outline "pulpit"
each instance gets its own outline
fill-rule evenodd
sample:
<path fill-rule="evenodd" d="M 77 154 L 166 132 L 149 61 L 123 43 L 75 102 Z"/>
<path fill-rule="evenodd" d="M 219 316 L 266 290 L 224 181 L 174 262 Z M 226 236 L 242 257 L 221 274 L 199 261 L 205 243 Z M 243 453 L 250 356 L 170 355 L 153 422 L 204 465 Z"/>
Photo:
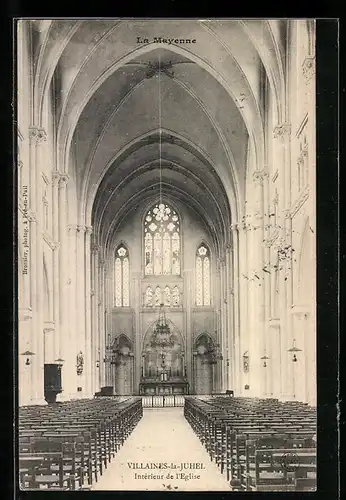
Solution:
<path fill-rule="evenodd" d="M 142 372 L 139 390 L 140 395 L 181 395 L 189 393 L 189 385 L 186 376 L 186 367 L 184 361 L 184 353 L 181 340 L 176 332 L 171 332 L 162 304 L 160 306 L 159 318 L 152 333 L 143 349 L 142 356 Z"/>

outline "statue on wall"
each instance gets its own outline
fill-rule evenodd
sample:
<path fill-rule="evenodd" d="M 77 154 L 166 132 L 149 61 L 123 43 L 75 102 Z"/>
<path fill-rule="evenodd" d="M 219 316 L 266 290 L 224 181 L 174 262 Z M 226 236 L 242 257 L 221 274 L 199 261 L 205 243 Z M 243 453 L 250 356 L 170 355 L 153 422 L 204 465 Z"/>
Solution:
<path fill-rule="evenodd" d="M 248 373 L 249 369 L 249 358 L 248 351 L 245 351 L 243 355 L 243 369 L 245 373 Z"/>
<path fill-rule="evenodd" d="M 155 290 L 155 307 L 159 307 L 161 303 L 161 291 L 159 286 L 157 286 Z"/>
<path fill-rule="evenodd" d="M 179 290 L 177 286 L 176 285 L 173 289 L 172 294 L 172 306 L 179 306 L 179 302 L 180 296 Z"/>
<path fill-rule="evenodd" d="M 81 375 L 83 372 L 84 361 L 84 357 L 82 351 L 80 351 L 77 355 L 77 357 L 76 362 L 77 360 L 76 367 L 77 375 Z"/>
<path fill-rule="evenodd" d="M 164 305 L 166 306 L 170 306 L 171 304 L 171 296 L 170 289 L 167 285 L 164 290 Z"/>
<path fill-rule="evenodd" d="M 149 286 L 146 291 L 145 298 L 145 307 L 153 307 L 153 291 L 151 287 L 152 286 Z"/>

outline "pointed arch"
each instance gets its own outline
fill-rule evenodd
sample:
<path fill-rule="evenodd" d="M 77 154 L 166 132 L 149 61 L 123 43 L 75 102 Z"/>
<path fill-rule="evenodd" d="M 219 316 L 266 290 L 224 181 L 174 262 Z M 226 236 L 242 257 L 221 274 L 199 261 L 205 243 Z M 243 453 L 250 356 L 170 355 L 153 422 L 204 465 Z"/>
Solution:
<path fill-rule="evenodd" d="M 205 345 L 203 346 L 209 345 L 213 345 L 216 343 L 215 342 L 212 336 L 206 331 L 199 334 L 194 341 L 194 348 L 196 348 L 200 345 Z"/>
<path fill-rule="evenodd" d="M 169 327 L 172 334 L 181 345 L 182 347 L 182 351 L 185 351 L 185 342 L 183 334 L 173 321 L 168 318 L 167 319 L 167 323 Z M 153 334 L 157 321 L 157 319 L 154 319 L 149 325 L 143 337 L 142 342 L 142 350 L 143 350 L 150 340 L 150 339 Z"/>

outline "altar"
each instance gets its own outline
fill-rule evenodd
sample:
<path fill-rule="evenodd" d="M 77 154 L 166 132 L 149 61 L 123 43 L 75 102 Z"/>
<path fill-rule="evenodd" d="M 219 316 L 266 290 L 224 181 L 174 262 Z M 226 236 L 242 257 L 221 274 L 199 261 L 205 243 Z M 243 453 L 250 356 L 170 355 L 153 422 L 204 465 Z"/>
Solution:
<path fill-rule="evenodd" d="M 158 321 L 153 325 L 153 330 L 148 332 L 143 346 L 141 376 L 139 387 L 139 394 L 148 396 L 181 395 L 189 394 L 189 386 L 186 375 L 185 356 L 183 346 L 183 341 L 179 333 L 174 327 L 172 323 L 167 320 L 163 306 L 161 303 L 160 308 Z"/>
<path fill-rule="evenodd" d="M 140 385 L 140 395 L 185 395 L 189 393 L 189 385 L 186 379 L 175 378 L 174 377 L 163 380 L 160 378 L 142 378 Z"/>

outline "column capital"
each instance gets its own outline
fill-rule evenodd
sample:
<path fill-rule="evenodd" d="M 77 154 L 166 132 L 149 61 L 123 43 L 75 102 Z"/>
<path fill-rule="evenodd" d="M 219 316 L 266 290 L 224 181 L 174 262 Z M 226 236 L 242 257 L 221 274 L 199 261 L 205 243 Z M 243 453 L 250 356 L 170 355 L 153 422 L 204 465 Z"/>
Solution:
<path fill-rule="evenodd" d="M 65 187 L 70 177 L 67 173 L 62 173 L 57 171 L 53 171 L 52 174 L 52 186 L 54 187 L 58 186 L 61 187 Z"/>
<path fill-rule="evenodd" d="M 239 229 L 238 225 L 239 227 L 239 224 L 237 223 L 232 223 L 230 226 L 231 231 L 234 232 L 238 231 Z"/>
<path fill-rule="evenodd" d="M 265 180 L 269 178 L 269 175 L 266 169 L 264 169 L 260 170 L 254 171 L 253 176 L 253 181 L 258 184 L 262 186 Z"/>
<path fill-rule="evenodd" d="M 32 140 L 36 140 L 37 145 L 38 144 L 47 140 L 47 134 L 44 128 L 40 127 L 32 126 L 33 127 L 29 127 L 29 139 Z"/>
<path fill-rule="evenodd" d="M 69 179 L 69 175 L 65 173 L 61 174 L 60 173 L 59 186 L 61 188 L 65 188 Z"/>
<path fill-rule="evenodd" d="M 85 227 L 87 226 L 81 225 L 77 225 L 76 227 L 77 233 L 85 233 L 87 228 Z"/>
<path fill-rule="evenodd" d="M 101 248 L 100 245 L 96 244 L 93 244 L 91 249 L 93 254 L 97 254 L 99 253 Z"/>
<path fill-rule="evenodd" d="M 283 123 L 276 126 L 275 127 L 273 131 L 274 137 L 274 138 L 278 138 L 283 139 L 283 138 L 291 135 L 291 124 L 287 123 Z"/>
<path fill-rule="evenodd" d="M 85 230 L 87 235 L 91 235 L 93 231 L 93 230 L 92 226 L 85 226 Z"/>
<path fill-rule="evenodd" d="M 72 232 L 78 231 L 77 230 L 77 225 L 75 224 L 69 224 L 67 227 L 69 233 Z"/>
<path fill-rule="evenodd" d="M 304 59 L 302 66 L 303 75 L 307 84 L 311 81 L 315 74 L 315 68 L 316 64 L 315 61 L 315 56 L 309 56 Z"/>

